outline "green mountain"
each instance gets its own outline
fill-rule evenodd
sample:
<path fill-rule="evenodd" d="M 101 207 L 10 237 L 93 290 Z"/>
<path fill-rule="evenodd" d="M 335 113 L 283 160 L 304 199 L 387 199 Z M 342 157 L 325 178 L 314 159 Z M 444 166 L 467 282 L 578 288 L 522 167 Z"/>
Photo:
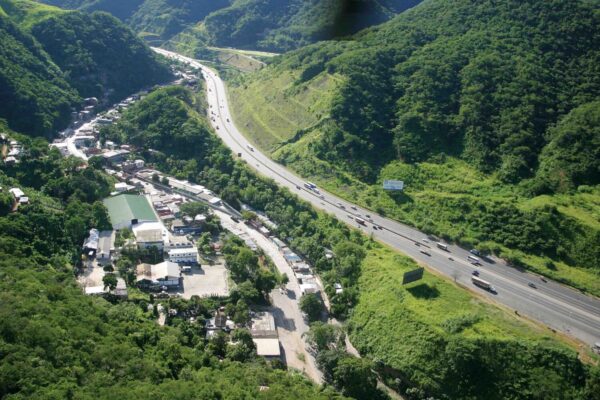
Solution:
<path fill-rule="evenodd" d="M 78 101 L 79 97 L 75 90 L 68 84 L 65 75 L 51 60 L 32 36 L 24 32 L 4 14 L 0 14 L 0 74 L 0 118 L 4 118 L 11 122 L 11 126 L 17 130 L 38 135 L 47 134 L 64 126 L 70 118 L 71 109 Z"/>
<path fill-rule="evenodd" d="M 5 118 L 13 129 L 30 134 L 48 136 L 67 125 L 70 119 L 71 108 L 76 106 L 82 97 L 94 96 L 109 101 L 114 101 L 142 88 L 168 79 L 170 74 L 167 66 L 159 63 L 152 51 L 115 18 L 103 13 L 85 14 L 78 12 L 66 12 L 57 8 L 22 0 L 1 0 L 0 5 L 0 33 L 3 45 L 0 51 L 0 118 Z"/>
<path fill-rule="evenodd" d="M 341 195 L 360 201 L 366 206 L 435 234 L 470 245 L 476 245 L 569 283 L 600 293 L 600 207 L 600 167 L 598 125 L 600 89 L 600 17 L 597 1 L 447 1 L 429 0 L 377 27 L 366 30 L 346 41 L 319 43 L 276 58 L 267 68 L 232 82 L 231 97 L 239 126 L 244 127 L 257 144 L 271 151 L 277 159 Z M 384 192 L 381 188 L 383 179 L 401 179 L 407 184 L 404 194 Z M 585 272 L 572 270 L 572 266 L 581 267 Z"/>
<path fill-rule="evenodd" d="M 198 1 L 182 0 L 137 0 L 126 2 L 111 0 L 47 0 L 43 2 L 65 8 L 73 8 L 89 11 L 106 11 L 121 19 L 142 36 L 156 44 L 160 44 L 167 40 L 178 43 L 184 40 L 190 42 L 190 35 L 198 45 L 226 46 L 274 51 L 286 51 L 320 40 L 337 38 L 356 32 L 363 28 L 389 20 L 392 16 L 418 4 L 421 0 L 233 0 L 202 0 Z"/>

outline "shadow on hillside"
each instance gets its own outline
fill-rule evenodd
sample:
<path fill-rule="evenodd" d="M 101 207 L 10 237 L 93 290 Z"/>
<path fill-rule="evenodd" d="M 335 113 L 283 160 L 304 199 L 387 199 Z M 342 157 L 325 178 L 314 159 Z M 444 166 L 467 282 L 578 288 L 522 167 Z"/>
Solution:
<path fill-rule="evenodd" d="M 425 283 L 421 284 L 407 289 L 407 291 L 417 298 L 422 299 L 430 299 L 437 298 L 440 294 L 439 290 L 435 287 L 430 286 Z"/>

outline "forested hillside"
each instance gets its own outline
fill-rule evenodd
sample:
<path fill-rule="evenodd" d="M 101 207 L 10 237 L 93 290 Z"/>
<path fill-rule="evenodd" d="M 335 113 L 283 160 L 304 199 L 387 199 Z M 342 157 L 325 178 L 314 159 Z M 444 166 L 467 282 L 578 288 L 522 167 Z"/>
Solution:
<path fill-rule="evenodd" d="M 447 1 L 429 0 L 380 26 L 362 32 L 349 41 L 320 43 L 277 58 L 270 67 L 234 82 L 231 98 L 240 124 L 261 145 L 273 151 L 274 156 L 339 193 L 362 202 L 367 206 L 433 233 L 500 253 L 518 263 L 524 262 L 552 276 L 600 293 L 598 239 L 600 235 L 598 131 L 595 127 L 600 91 L 600 22 L 597 1 Z M 382 179 L 400 179 L 408 183 L 404 194 L 389 194 L 380 189 Z M 568 269 L 568 265 L 586 268 L 584 276 Z"/>
<path fill-rule="evenodd" d="M 148 47 L 115 18 L 103 13 L 85 14 L 78 12 L 65 12 L 59 9 L 24 0 L 1 0 L 0 5 L 0 34 L 2 41 L 0 52 L 0 118 L 5 118 L 13 129 L 29 134 L 49 136 L 68 124 L 73 107 L 79 107 L 80 98 L 93 96 L 105 101 L 114 101 L 142 88 L 169 79 L 170 73 L 167 66 L 160 63 Z"/>
<path fill-rule="evenodd" d="M 64 126 L 70 118 L 71 109 L 78 101 L 79 97 L 76 91 L 67 83 L 67 79 L 63 72 L 55 65 L 32 36 L 24 32 L 4 14 L 0 14 L 0 81 L 0 118 L 6 119 L 11 122 L 11 126 L 15 129 L 37 135 L 47 134 Z"/>
<path fill-rule="evenodd" d="M 354 33 L 363 28 L 389 20 L 392 16 L 418 4 L 421 0 L 219 0 L 137 0 L 126 2 L 110 0 L 47 0 L 43 2 L 66 8 L 75 8 L 87 11 L 103 10 L 111 13 L 126 23 L 143 37 L 155 44 L 169 40 L 172 47 L 183 41 L 193 41 L 199 48 L 206 45 L 226 46 L 274 51 L 288 51 L 319 40 L 332 39 Z"/>

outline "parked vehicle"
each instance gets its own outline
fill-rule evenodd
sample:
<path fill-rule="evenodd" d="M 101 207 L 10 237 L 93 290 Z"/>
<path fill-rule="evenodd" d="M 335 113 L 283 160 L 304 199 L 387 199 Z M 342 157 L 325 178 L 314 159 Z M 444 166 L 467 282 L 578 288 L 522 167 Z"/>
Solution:
<path fill-rule="evenodd" d="M 182 266 L 181 268 L 181 272 L 184 273 L 191 273 L 192 271 L 192 267 L 190 266 Z"/>

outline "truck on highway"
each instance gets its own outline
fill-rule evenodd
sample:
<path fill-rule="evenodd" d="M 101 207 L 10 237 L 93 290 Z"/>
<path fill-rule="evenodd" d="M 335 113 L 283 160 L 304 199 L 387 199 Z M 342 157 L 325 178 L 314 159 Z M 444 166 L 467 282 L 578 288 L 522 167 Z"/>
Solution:
<path fill-rule="evenodd" d="M 318 186 L 313 183 L 308 181 L 304 183 L 304 187 L 310 190 L 313 190 L 317 188 L 317 187 Z"/>
<path fill-rule="evenodd" d="M 448 251 L 448 246 L 445 244 L 438 242 L 436 244 L 438 248 L 439 248 L 445 251 Z"/>
<path fill-rule="evenodd" d="M 365 225 L 366 227 L 366 223 L 365 220 L 361 219 L 363 218 L 356 217 L 355 220 L 358 224 Z"/>
<path fill-rule="evenodd" d="M 472 275 L 471 278 L 472 278 L 472 282 L 474 285 L 489 291 L 494 291 L 491 289 L 493 289 L 492 285 L 488 282 L 482 279 L 475 275 Z"/>

